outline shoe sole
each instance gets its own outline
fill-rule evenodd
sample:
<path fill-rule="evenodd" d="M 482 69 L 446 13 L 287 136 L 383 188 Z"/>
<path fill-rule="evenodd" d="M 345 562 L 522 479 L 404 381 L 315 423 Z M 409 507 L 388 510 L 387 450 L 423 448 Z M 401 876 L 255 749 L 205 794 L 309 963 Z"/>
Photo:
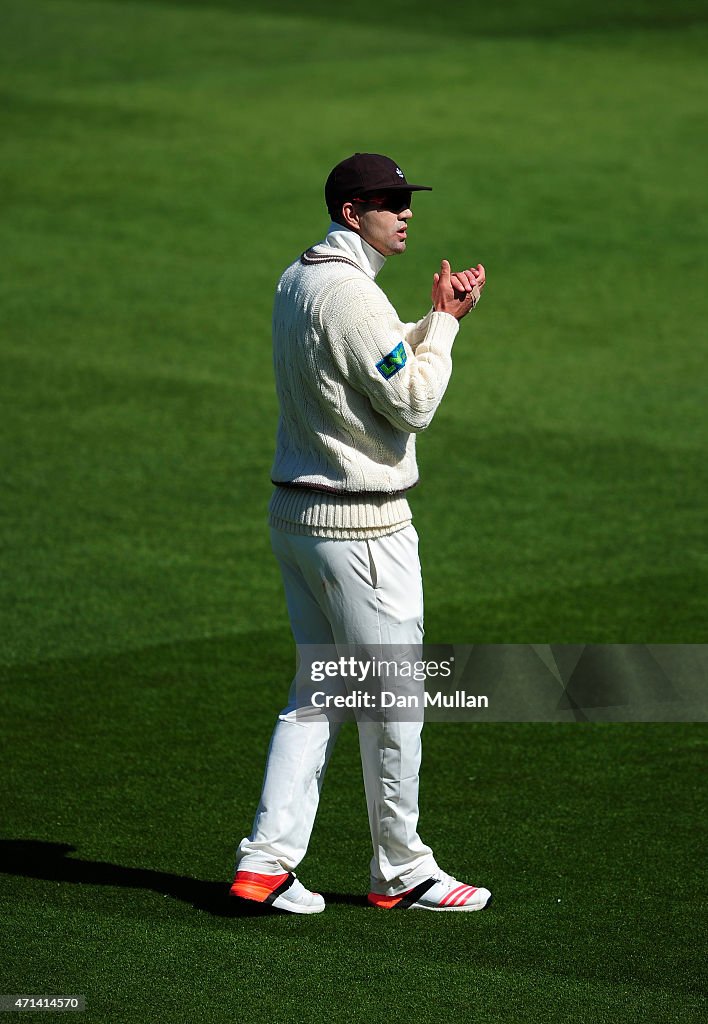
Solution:
<path fill-rule="evenodd" d="M 295 904 L 288 901 L 283 897 L 277 897 L 271 905 L 276 909 L 297 914 L 315 914 L 323 912 L 326 908 L 326 905 L 323 901 L 322 905 L 308 906 L 299 904 Z"/>
<path fill-rule="evenodd" d="M 239 895 L 231 894 L 229 898 L 237 902 L 246 905 L 251 908 L 259 908 L 265 913 L 272 911 L 284 912 L 298 914 L 315 914 L 323 912 L 326 908 L 326 904 L 313 906 L 311 907 L 291 903 L 280 896 L 271 902 L 255 900 Z"/>

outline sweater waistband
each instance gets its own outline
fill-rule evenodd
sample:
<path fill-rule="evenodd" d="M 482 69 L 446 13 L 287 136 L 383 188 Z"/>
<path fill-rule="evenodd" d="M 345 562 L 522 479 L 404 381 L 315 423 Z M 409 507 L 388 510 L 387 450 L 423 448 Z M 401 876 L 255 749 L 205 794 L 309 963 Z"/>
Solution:
<path fill-rule="evenodd" d="M 326 537 L 333 539 L 364 539 L 385 536 L 403 529 L 412 522 L 412 513 L 407 500 L 401 492 L 392 495 L 379 493 L 341 494 L 298 487 L 276 486 L 269 505 L 269 521 L 271 526 L 287 532 Z"/>

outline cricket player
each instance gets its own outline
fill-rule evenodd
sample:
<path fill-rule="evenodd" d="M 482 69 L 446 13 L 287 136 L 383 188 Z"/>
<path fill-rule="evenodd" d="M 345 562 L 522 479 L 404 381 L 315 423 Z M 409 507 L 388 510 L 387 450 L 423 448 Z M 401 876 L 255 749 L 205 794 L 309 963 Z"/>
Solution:
<path fill-rule="evenodd" d="M 282 275 L 277 286 L 272 322 L 275 379 L 280 409 L 270 507 L 271 542 L 281 569 L 292 633 L 299 648 L 318 644 L 338 651 L 353 645 L 420 648 L 423 635 L 423 595 L 417 536 L 406 494 L 418 481 L 415 435 L 429 426 L 451 378 L 451 351 L 462 320 L 477 304 L 486 279 L 482 265 L 452 274 L 446 259 L 432 278 L 432 309 L 418 322 L 403 322 L 375 280 L 388 258 L 406 252 L 413 194 L 430 187 L 410 184 L 395 161 L 379 154 L 357 153 L 337 165 L 326 180 L 325 197 L 331 223 L 323 241 L 306 250 Z M 270 744 L 261 798 L 251 832 L 239 845 L 231 895 L 302 915 L 324 911 L 324 897 L 308 890 L 294 874 L 307 851 L 327 763 L 341 723 L 323 712 L 306 713 L 294 681 L 288 705 L 280 713 Z M 443 872 L 418 833 L 418 797 L 422 722 L 385 717 L 357 722 L 372 844 L 368 901 L 377 908 L 470 911 L 486 908 L 492 898 L 488 889 L 464 883 Z M 323 682 L 337 692 L 341 680 Z"/>

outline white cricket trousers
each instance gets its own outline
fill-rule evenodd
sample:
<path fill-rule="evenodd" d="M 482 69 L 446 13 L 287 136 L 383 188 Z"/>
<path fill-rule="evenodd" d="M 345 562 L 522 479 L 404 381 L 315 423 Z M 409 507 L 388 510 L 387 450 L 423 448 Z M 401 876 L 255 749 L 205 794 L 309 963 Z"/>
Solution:
<path fill-rule="evenodd" d="M 423 596 L 416 529 L 411 525 L 391 535 L 371 540 L 332 540 L 271 530 L 272 546 L 281 568 L 292 632 L 297 645 L 410 645 L 417 649 L 423 638 Z M 297 714 L 297 690 L 293 680 L 288 706 L 280 712 L 269 749 L 262 792 L 251 835 L 238 844 L 237 869 L 272 874 L 295 870 L 306 853 L 315 818 L 326 767 L 341 725 L 324 714 Z M 434 875 L 438 869 L 431 850 L 421 840 L 417 831 L 422 721 L 359 721 L 357 725 L 373 852 L 370 868 L 371 892 L 396 896 Z M 325 679 L 318 688 L 340 693 L 340 679 Z"/>

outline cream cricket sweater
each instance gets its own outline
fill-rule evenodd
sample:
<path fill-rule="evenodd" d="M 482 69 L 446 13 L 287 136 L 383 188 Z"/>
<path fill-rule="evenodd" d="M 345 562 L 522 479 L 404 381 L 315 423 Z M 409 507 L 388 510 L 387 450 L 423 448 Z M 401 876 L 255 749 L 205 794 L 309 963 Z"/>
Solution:
<path fill-rule="evenodd" d="M 432 311 L 418 323 L 403 323 L 374 279 L 386 259 L 351 230 L 332 222 L 325 241 L 313 247 L 284 272 L 277 287 L 273 316 L 274 369 L 280 412 L 272 480 L 276 487 L 270 503 L 270 525 L 285 531 L 339 539 L 360 539 L 386 536 L 411 523 L 411 511 L 404 493 L 418 482 L 414 435 L 429 425 L 447 387 L 452 368 L 451 349 L 460 324 L 451 314 Z"/>

